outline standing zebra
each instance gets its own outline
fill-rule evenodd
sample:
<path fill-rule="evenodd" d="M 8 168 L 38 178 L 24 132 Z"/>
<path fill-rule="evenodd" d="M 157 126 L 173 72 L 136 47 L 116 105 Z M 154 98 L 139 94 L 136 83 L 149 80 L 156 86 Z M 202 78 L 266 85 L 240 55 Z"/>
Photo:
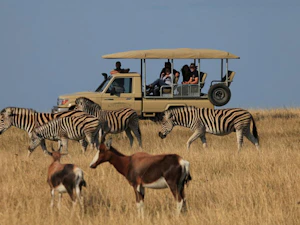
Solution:
<path fill-rule="evenodd" d="M 77 111 L 70 111 L 59 113 L 54 114 L 50 113 L 39 113 L 32 109 L 12 107 L 8 107 L 3 109 L 0 113 L 0 135 L 12 126 L 14 126 L 27 132 L 31 139 L 33 129 L 46 123 L 56 118 L 65 117 L 70 117 L 77 116 L 86 115 L 86 113 Z M 82 147 L 82 151 L 85 152 L 87 145 L 86 140 L 80 140 L 81 145 Z M 48 152 L 45 144 L 43 139 L 41 144 L 44 154 Z"/>
<path fill-rule="evenodd" d="M 84 97 L 76 98 L 75 104 L 76 104 L 75 110 L 80 110 L 95 116 L 103 123 L 107 122 L 106 123 L 107 126 L 102 138 L 104 141 L 106 133 L 112 133 L 114 134 L 119 133 L 125 130 L 126 134 L 130 141 L 130 147 L 133 143 L 133 137 L 130 130 L 132 130 L 136 137 L 139 143 L 140 148 L 142 145 L 141 138 L 141 134 L 139 126 L 139 119 L 137 114 L 134 110 L 129 108 L 125 108 L 118 110 L 101 110 L 101 107 L 96 103 L 89 99 Z"/>
<path fill-rule="evenodd" d="M 251 114 L 247 111 L 243 109 L 236 108 L 226 109 L 221 109 L 197 108 L 192 106 L 186 107 L 176 108 L 165 111 L 163 119 L 161 131 L 159 132 L 159 136 L 163 139 L 172 131 L 173 127 L 178 125 L 190 128 L 194 133 L 189 139 L 187 143 L 187 149 L 189 149 L 191 143 L 199 137 L 203 143 L 203 147 L 207 147 L 205 134 L 206 132 L 217 135 L 224 135 L 228 134 L 232 132 L 236 132 L 238 145 L 238 150 L 240 151 L 242 147 L 243 141 L 243 135 L 256 146 L 257 150 L 259 150 L 259 142 L 258 135 L 256 127 L 255 122 Z M 252 133 L 251 135 L 250 128 L 251 120 L 253 125 Z"/>
<path fill-rule="evenodd" d="M 31 142 L 29 147 L 29 151 L 32 152 L 37 146 L 41 144 L 42 140 L 46 139 L 53 140 L 61 140 L 62 147 L 66 153 L 67 151 L 67 143 L 68 139 L 77 140 L 86 139 L 90 146 L 98 146 L 98 139 L 99 135 L 98 135 L 100 128 L 101 124 L 99 120 L 94 116 L 87 114 L 75 117 L 63 117 L 52 120 L 45 124 L 35 128 L 32 133 Z"/>

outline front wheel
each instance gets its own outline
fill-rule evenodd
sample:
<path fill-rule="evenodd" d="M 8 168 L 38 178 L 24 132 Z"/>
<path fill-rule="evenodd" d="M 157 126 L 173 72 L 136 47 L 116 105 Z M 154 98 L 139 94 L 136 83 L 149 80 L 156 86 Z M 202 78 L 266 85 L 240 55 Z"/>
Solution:
<path fill-rule="evenodd" d="M 229 101 L 231 97 L 231 92 L 229 88 L 226 85 L 219 83 L 211 86 L 208 92 L 208 97 L 211 103 L 216 106 L 222 106 L 226 105 Z"/>

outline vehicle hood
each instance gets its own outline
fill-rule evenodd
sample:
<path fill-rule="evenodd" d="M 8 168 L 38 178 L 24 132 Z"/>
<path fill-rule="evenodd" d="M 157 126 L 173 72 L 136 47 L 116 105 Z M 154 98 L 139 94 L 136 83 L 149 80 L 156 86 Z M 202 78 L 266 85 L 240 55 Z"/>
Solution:
<path fill-rule="evenodd" d="M 93 95 L 97 92 L 78 92 L 74 93 L 61 95 L 58 97 L 62 99 L 69 98 L 73 98 L 77 99 L 76 98 L 88 95 Z M 100 94 L 102 93 L 98 93 L 96 94 Z"/>
<path fill-rule="evenodd" d="M 90 99 L 93 100 L 97 97 L 98 98 L 102 96 L 102 93 L 96 92 L 78 92 L 74 93 L 61 95 L 60 94 L 59 99 L 68 99 L 68 101 L 67 103 L 63 105 L 58 105 L 61 107 L 70 107 L 74 105 L 75 105 L 75 100 L 80 97 L 85 97 Z"/>

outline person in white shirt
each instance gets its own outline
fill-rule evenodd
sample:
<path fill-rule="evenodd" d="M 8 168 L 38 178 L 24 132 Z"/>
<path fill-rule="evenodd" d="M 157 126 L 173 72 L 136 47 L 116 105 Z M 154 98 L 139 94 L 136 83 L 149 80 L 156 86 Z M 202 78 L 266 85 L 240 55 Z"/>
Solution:
<path fill-rule="evenodd" d="M 174 75 L 171 73 L 169 68 L 166 68 L 165 71 L 165 73 L 162 73 L 162 74 L 161 78 L 160 78 L 156 80 L 152 83 L 151 84 L 146 86 L 147 90 L 149 88 L 153 90 L 155 87 L 156 86 L 160 88 L 161 86 L 165 85 L 169 85 L 169 86 L 173 84 Z"/>

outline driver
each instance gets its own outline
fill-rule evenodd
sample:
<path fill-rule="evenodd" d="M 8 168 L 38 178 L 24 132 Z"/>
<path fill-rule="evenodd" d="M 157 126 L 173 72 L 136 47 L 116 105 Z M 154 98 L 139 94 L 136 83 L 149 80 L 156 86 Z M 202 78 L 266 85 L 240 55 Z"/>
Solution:
<path fill-rule="evenodd" d="M 110 70 L 110 74 L 121 73 L 127 73 L 131 70 L 129 68 L 125 69 L 122 69 L 121 66 L 121 62 L 119 61 L 117 61 L 115 65 L 116 65 L 116 68 L 111 71 Z"/>

